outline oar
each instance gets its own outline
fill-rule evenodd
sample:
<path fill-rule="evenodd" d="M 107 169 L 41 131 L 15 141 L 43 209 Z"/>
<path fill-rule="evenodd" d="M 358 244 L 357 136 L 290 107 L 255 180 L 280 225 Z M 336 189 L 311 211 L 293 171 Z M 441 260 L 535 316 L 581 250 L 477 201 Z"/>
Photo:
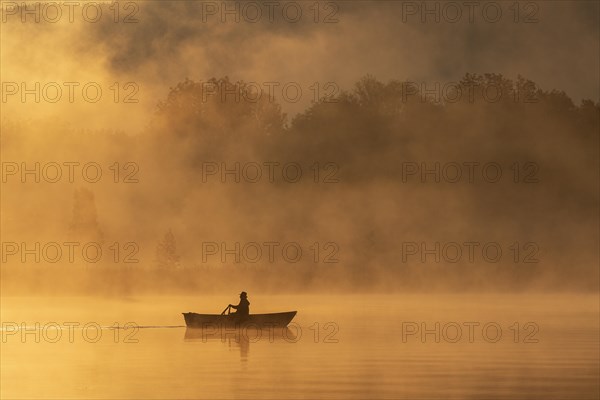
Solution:
<path fill-rule="evenodd" d="M 226 306 L 228 307 L 220 314 L 223 315 L 224 315 L 226 311 L 228 311 L 230 308 L 230 306 Z"/>

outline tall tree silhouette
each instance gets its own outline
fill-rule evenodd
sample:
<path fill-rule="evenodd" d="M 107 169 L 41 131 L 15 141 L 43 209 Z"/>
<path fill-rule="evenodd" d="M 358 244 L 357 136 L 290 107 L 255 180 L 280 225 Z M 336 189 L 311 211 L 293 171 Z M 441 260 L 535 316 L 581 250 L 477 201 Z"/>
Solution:
<path fill-rule="evenodd" d="M 72 220 L 69 227 L 71 232 L 78 240 L 87 241 L 102 242 L 104 235 L 99 225 L 94 195 L 92 191 L 85 188 L 81 188 L 74 191 L 73 201 L 73 209 Z"/>
<path fill-rule="evenodd" d="M 177 252 L 175 237 L 170 229 L 165 235 L 163 239 L 157 244 L 156 251 L 156 263 L 159 268 L 174 269 L 180 267 L 180 258 Z"/>

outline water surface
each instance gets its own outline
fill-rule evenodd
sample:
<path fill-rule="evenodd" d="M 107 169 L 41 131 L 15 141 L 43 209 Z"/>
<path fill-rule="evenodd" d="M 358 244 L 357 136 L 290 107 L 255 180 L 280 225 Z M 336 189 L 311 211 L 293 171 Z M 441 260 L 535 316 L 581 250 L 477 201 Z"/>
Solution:
<path fill-rule="evenodd" d="M 218 313 L 235 297 L 139 297 L 116 299 L 88 298 L 2 297 L 1 391 L 1 399 L 283 399 L 446 398 L 498 399 L 521 398 L 546 399 L 597 399 L 599 395 L 598 295 L 335 295 L 259 296 L 250 294 L 252 313 L 299 310 L 293 324 L 286 332 L 225 331 L 203 336 L 199 331 L 186 330 L 181 313 L 188 311 Z M 142 328 L 113 329 L 128 323 Z M 32 331 L 12 331 L 21 324 Z"/>

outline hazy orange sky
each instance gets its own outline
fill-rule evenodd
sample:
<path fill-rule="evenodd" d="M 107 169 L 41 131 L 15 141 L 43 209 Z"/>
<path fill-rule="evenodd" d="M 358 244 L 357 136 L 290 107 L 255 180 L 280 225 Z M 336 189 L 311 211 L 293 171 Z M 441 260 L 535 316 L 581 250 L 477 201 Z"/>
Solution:
<path fill-rule="evenodd" d="M 52 18 L 54 9 L 41 14 L 41 23 L 32 23 L 34 17 L 9 9 L 11 2 L 3 2 L 1 64 L 2 82 L 27 82 L 29 89 L 36 83 L 57 82 L 65 91 L 58 103 L 21 104 L 18 95 L 11 95 L 3 105 L 3 118 L 52 116 L 86 127 L 112 127 L 117 120 L 120 127 L 133 132 L 138 131 L 156 105 L 156 99 L 166 97 L 169 87 L 186 78 L 201 80 L 223 76 L 264 84 L 268 82 L 299 82 L 304 92 L 297 103 L 283 102 L 284 110 L 292 114 L 305 109 L 312 99 L 309 87 L 315 83 L 334 82 L 339 88 L 347 89 L 364 74 L 372 74 L 381 80 L 398 79 L 419 82 L 456 81 L 468 72 L 496 72 L 515 79 L 519 74 L 534 80 L 543 88 L 564 90 L 577 102 L 584 97 L 599 101 L 598 2 L 580 1 L 520 2 L 516 16 L 514 3 L 499 2 L 502 14 L 498 22 L 486 22 L 493 10 L 483 13 L 484 3 L 472 10 L 463 6 L 457 23 L 448 22 L 454 11 L 438 4 L 440 23 L 433 22 L 436 15 L 423 15 L 428 23 L 421 23 L 421 13 L 407 6 L 416 2 L 335 2 L 335 9 L 321 2 L 319 20 L 331 16 L 333 23 L 313 22 L 314 12 L 308 3 L 303 3 L 303 18 L 292 24 L 284 19 L 280 10 L 275 8 L 273 22 L 268 21 L 266 7 L 262 2 L 263 17 L 256 23 L 244 22 L 244 15 L 240 10 L 241 22 L 235 23 L 232 16 L 220 18 L 219 9 L 214 16 L 199 2 L 170 2 L 152 1 L 135 3 L 139 9 L 120 4 L 119 20 L 132 13 L 137 23 L 115 23 L 107 2 L 99 22 L 85 22 L 81 5 L 73 8 L 73 23 L 68 20 L 68 8 L 62 5 L 63 17 L 56 23 L 44 22 L 44 17 Z M 138 84 L 137 104 L 114 104 L 110 87 L 114 82 Z M 98 112 L 98 105 L 82 101 L 81 88 L 88 82 L 98 82 L 103 89 L 102 112 Z M 74 103 L 69 103 L 64 82 L 79 82 Z M 281 100 L 281 90 L 274 93 Z"/>

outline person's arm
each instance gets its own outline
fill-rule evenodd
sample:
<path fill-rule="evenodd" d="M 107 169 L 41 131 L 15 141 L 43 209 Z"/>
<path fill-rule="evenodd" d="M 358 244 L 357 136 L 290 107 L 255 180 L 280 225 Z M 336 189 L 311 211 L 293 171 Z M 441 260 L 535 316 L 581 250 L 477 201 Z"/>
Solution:
<path fill-rule="evenodd" d="M 240 305 L 236 305 L 238 306 L 230 304 L 229 306 L 232 308 L 236 309 L 237 310 L 239 306 Z"/>

